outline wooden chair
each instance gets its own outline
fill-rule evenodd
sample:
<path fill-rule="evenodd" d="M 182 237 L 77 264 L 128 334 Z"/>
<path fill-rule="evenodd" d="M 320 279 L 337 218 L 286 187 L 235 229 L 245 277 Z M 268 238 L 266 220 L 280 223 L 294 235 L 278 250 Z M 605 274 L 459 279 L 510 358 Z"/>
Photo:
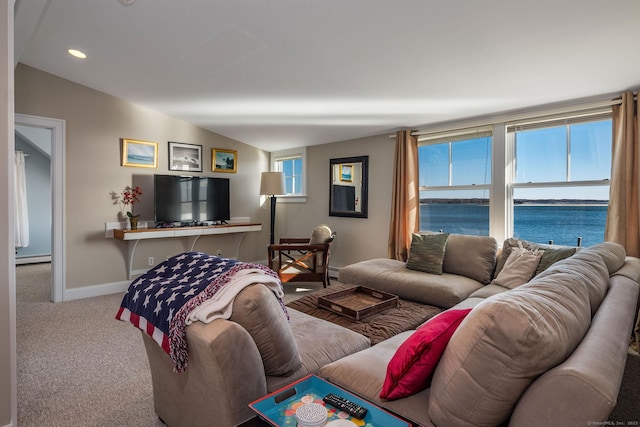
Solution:
<path fill-rule="evenodd" d="M 331 231 L 326 225 L 321 225 L 315 228 L 311 238 L 280 238 L 278 244 L 269 245 L 268 250 L 269 267 L 278 273 L 280 279 L 283 283 L 292 282 L 322 282 L 325 288 L 330 285 L 330 281 L 328 269 L 331 245 L 335 239 L 336 233 Z"/>

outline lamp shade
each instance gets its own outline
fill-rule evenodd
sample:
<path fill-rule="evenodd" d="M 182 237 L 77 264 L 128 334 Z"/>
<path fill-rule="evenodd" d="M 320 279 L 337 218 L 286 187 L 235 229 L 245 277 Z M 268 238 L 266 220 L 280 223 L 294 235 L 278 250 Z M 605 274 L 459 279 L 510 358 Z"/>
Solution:
<path fill-rule="evenodd" d="M 285 187 L 285 181 L 283 172 L 262 172 L 261 178 L 260 195 L 281 195 L 286 194 Z"/>

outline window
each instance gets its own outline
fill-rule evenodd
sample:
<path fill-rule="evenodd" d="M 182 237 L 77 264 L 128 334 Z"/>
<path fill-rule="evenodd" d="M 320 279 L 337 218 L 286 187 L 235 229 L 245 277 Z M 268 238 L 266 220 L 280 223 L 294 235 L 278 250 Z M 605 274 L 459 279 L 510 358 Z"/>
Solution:
<path fill-rule="evenodd" d="M 504 238 L 512 236 L 540 243 L 589 246 L 603 241 L 608 204 L 612 145 L 612 127 L 610 107 L 600 109 L 513 123 L 496 123 L 487 129 L 459 130 L 438 134 L 419 133 L 420 230 L 495 236 L 500 243 Z"/>
<path fill-rule="evenodd" d="M 279 197 L 278 201 L 291 202 L 301 202 L 305 201 L 306 189 L 305 185 L 306 179 L 306 148 L 302 147 L 297 149 L 275 152 L 271 154 L 271 170 L 284 172 L 285 178 L 285 183 L 286 195 Z"/>
<path fill-rule="evenodd" d="M 453 233 L 480 235 L 489 235 L 489 201 L 491 180 L 492 140 L 491 133 L 485 129 L 477 129 L 456 135 L 439 135 L 421 139 L 419 147 L 420 221 L 420 229 Z"/>
<path fill-rule="evenodd" d="M 564 120 L 562 124 L 552 123 L 531 124 L 526 126 L 513 126 L 508 133 L 508 141 L 514 145 L 515 165 L 513 184 L 513 236 L 540 243 L 553 243 L 563 245 L 582 245 L 589 246 L 603 241 L 609 197 L 609 183 L 611 167 L 612 133 L 611 118 L 597 118 Z"/>

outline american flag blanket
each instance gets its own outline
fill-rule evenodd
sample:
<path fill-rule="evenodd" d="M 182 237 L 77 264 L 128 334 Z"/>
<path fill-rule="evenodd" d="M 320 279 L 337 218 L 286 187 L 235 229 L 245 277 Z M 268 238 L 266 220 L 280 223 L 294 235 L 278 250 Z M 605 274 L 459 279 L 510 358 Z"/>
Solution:
<path fill-rule="evenodd" d="M 182 372 L 186 368 L 188 351 L 186 336 L 186 326 L 196 320 L 208 322 L 221 317 L 230 318 L 233 299 L 237 293 L 249 284 L 263 283 L 275 292 L 285 313 L 286 309 L 282 300 L 283 293 L 280 281 L 276 273 L 267 267 L 259 264 L 251 264 L 198 252 L 189 252 L 172 257 L 153 268 L 133 281 L 128 288 L 115 319 L 131 323 L 154 339 L 170 356 L 175 365 L 175 371 Z"/>

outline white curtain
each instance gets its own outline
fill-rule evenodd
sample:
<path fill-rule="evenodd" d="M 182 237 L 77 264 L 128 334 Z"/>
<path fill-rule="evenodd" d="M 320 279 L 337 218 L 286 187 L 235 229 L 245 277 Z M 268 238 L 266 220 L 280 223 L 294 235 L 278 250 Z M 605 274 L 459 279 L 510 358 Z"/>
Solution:
<path fill-rule="evenodd" d="M 25 163 L 25 154 L 21 151 L 15 151 L 15 238 L 15 248 L 25 247 L 29 245 L 29 226 L 27 202 Z"/>

